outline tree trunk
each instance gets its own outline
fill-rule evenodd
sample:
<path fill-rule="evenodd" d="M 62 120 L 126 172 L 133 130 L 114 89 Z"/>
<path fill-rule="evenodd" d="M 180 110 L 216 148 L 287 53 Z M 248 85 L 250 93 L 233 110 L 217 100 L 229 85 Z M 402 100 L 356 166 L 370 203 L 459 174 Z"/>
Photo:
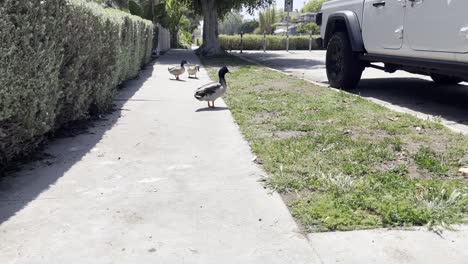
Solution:
<path fill-rule="evenodd" d="M 225 54 L 221 47 L 218 35 L 218 14 L 216 4 L 216 0 L 201 0 L 203 16 L 204 16 L 203 33 L 203 44 L 199 49 L 199 53 L 203 56 L 213 56 Z"/>
<path fill-rule="evenodd" d="M 177 31 L 173 31 L 175 32 L 170 32 L 170 36 L 171 38 L 170 42 L 171 48 L 176 48 L 180 47 L 178 45 L 178 35 Z"/>
<path fill-rule="evenodd" d="M 158 4 L 160 0 L 150 0 L 151 2 L 150 6 L 151 10 L 151 19 L 153 23 L 153 45 L 152 49 L 153 51 L 157 50 L 159 41 L 159 27 L 157 23 L 156 24 L 155 11 L 155 1 L 157 1 Z"/>

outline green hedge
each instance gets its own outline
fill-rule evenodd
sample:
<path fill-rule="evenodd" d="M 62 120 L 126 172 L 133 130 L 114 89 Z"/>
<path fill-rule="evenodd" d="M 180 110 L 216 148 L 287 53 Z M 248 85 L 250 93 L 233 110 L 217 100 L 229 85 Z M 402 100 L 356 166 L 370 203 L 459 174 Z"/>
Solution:
<path fill-rule="evenodd" d="M 151 57 L 153 27 L 151 22 L 111 8 L 104 8 L 99 4 L 82 0 L 49 1 L 3 0 L 0 5 L 0 169 L 14 158 L 34 150 L 37 144 L 42 141 L 45 135 L 68 122 L 86 118 L 89 114 L 101 112 L 109 109 L 117 86 L 125 80 L 137 76 L 142 66 L 150 61 Z"/>
<path fill-rule="evenodd" d="M 247 34 L 243 36 L 243 50 L 263 50 L 263 35 L 247 35 Z M 267 47 L 266 45 L 267 50 L 286 50 L 286 36 L 267 35 L 266 38 Z M 233 36 L 225 35 L 221 35 L 219 36 L 222 48 L 226 50 L 240 50 L 240 36 L 238 35 Z M 309 36 L 290 36 L 289 49 L 291 50 L 309 50 Z M 315 41 L 317 37 L 313 37 L 312 45 L 312 49 L 320 49 L 316 41 Z"/>

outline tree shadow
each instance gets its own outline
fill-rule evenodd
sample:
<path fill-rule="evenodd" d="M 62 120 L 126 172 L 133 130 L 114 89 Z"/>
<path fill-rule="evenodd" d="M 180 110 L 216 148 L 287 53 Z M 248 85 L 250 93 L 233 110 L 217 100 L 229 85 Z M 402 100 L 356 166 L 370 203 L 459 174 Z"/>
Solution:
<path fill-rule="evenodd" d="M 417 78 L 377 78 L 375 79 L 363 79 L 357 88 L 350 92 L 368 98 L 373 98 L 425 114 L 435 116 L 439 116 L 453 123 L 468 125 L 468 85 L 440 85 L 428 80 Z"/>
<path fill-rule="evenodd" d="M 406 75 L 409 77 L 398 77 L 394 74 L 389 74 L 372 69 L 366 70 L 358 87 L 354 90 L 349 92 L 369 98 L 372 98 L 428 115 L 439 116 L 447 120 L 451 123 L 468 125 L 468 107 L 466 103 L 468 100 L 468 88 L 466 84 L 460 85 L 439 85 L 426 79 L 419 78 L 419 75 Z M 290 57 L 284 52 L 268 52 L 264 53 L 260 51 L 251 51 L 241 54 L 236 53 L 236 55 L 256 62 L 257 63 L 291 74 L 300 78 L 305 78 L 314 81 L 326 83 L 325 62 L 325 53 L 322 51 L 313 51 L 308 57 L 307 52 L 297 52 L 304 58 Z"/>
<path fill-rule="evenodd" d="M 281 54 L 277 52 L 272 53 L 260 51 L 253 51 L 241 54 L 235 52 L 236 56 L 237 56 L 255 61 L 263 65 L 271 67 L 279 70 L 284 71 L 288 69 L 308 69 L 306 70 L 315 69 L 325 69 L 325 60 L 313 58 L 306 57 L 300 58 L 296 58 L 284 57 L 285 54 Z M 294 54 L 294 51 L 291 51 L 290 54 Z M 321 52 L 319 51 L 313 51 L 316 52 Z M 306 52 L 300 51 L 304 53 Z"/>
<path fill-rule="evenodd" d="M 105 116 L 105 119 L 101 119 L 96 121 L 90 121 L 87 133 L 68 137 L 51 139 L 45 148 L 41 151 L 43 159 L 25 163 L 20 166 L 16 172 L 8 172 L 5 177 L 0 178 L 0 224 L 8 220 L 31 202 L 38 198 L 41 194 L 55 184 L 58 180 L 99 143 L 107 131 L 111 129 L 117 122 L 121 116 L 122 112 L 129 110 L 123 107 L 153 74 L 154 64 L 153 62 L 141 71 L 138 78 L 127 82 L 123 84 L 114 101 L 114 107 L 115 111 Z"/>

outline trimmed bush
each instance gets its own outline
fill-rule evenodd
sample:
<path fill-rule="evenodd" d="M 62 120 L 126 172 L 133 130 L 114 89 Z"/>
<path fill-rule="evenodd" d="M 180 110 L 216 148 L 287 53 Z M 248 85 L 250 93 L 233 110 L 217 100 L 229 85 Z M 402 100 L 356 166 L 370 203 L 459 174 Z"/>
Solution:
<path fill-rule="evenodd" d="M 255 35 L 247 34 L 243 36 L 243 50 L 263 50 L 263 35 Z M 266 35 L 267 50 L 286 50 L 286 36 Z M 224 50 L 240 50 L 240 36 L 238 35 L 233 36 L 225 35 L 221 35 L 219 36 L 221 43 L 221 45 Z M 309 36 L 291 36 L 289 43 L 289 50 L 309 50 Z M 312 49 L 316 50 L 320 48 L 315 40 L 318 37 L 313 37 L 312 45 Z"/>
<path fill-rule="evenodd" d="M 57 1 L 48 0 L 35 1 L 2 0 L 0 6 L 0 169 L 14 158 L 30 152 L 43 140 L 44 136 L 68 122 L 86 118 L 90 114 L 102 112 L 109 109 L 117 86 L 123 81 L 137 76 L 142 66 L 150 61 L 151 57 L 153 26 L 151 22 L 111 8 L 104 8 L 99 4 L 81 0 Z"/>

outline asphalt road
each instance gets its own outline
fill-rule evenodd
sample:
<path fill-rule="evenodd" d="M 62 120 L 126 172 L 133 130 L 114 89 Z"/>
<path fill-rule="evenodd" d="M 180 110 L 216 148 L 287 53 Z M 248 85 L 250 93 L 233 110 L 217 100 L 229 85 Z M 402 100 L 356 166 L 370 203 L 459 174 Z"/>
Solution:
<path fill-rule="evenodd" d="M 413 114 L 421 118 L 441 117 L 444 124 L 457 132 L 468 134 L 468 84 L 447 86 L 437 85 L 426 76 L 412 74 L 402 71 L 391 74 L 375 69 L 366 69 L 358 87 L 351 92 L 397 111 Z M 292 51 L 288 52 L 282 51 L 269 51 L 265 53 L 261 51 L 244 51 L 243 54 L 233 53 L 286 73 L 312 81 L 327 84 L 327 80 L 324 62 L 325 58 L 325 51 Z"/>

